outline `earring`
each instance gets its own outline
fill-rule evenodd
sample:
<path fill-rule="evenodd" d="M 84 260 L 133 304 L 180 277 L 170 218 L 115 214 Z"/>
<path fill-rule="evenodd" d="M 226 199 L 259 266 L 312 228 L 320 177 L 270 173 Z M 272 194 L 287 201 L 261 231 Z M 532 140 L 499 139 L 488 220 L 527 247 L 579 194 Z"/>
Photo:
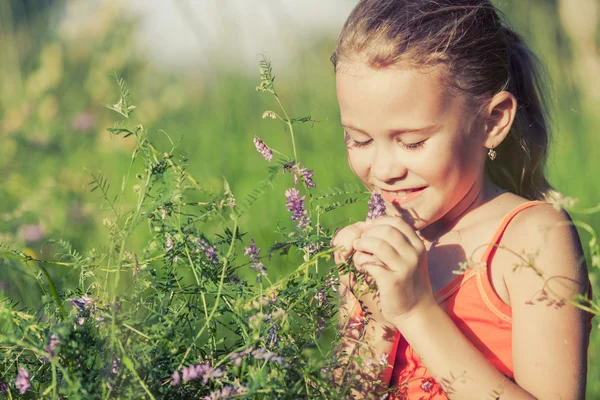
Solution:
<path fill-rule="evenodd" d="M 493 148 L 489 148 L 488 154 L 489 158 L 493 161 L 496 157 L 496 151 L 493 150 Z"/>

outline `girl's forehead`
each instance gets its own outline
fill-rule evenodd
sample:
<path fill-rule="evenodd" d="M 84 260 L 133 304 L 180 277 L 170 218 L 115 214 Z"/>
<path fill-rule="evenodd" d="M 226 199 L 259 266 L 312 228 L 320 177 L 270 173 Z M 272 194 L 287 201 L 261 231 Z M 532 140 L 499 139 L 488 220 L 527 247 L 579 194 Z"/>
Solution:
<path fill-rule="evenodd" d="M 443 71 L 439 68 L 418 69 L 407 66 L 396 66 L 380 69 L 373 69 L 363 63 L 353 62 L 344 62 L 339 65 L 336 74 L 336 80 L 338 99 L 343 112 L 354 114 L 367 112 L 380 114 L 393 113 L 400 118 L 400 114 L 419 115 L 423 117 L 438 116 L 442 113 L 461 105 L 462 99 L 457 98 L 456 93 L 444 85 L 442 77 Z"/>

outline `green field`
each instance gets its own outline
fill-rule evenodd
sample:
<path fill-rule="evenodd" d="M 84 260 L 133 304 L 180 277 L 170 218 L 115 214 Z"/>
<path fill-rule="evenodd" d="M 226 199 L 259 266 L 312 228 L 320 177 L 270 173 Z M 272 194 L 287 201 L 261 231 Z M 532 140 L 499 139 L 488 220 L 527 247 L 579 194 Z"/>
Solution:
<path fill-rule="evenodd" d="M 51 259 L 58 249 L 46 239 L 64 239 L 82 252 L 107 244 L 107 233 L 102 221 L 111 214 L 90 188 L 91 175 L 101 171 L 116 193 L 128 168 L 135 140 L 111 136 L 106 130 L 119 118 L 102 104 L 112 104 L 119 98 L 113 71 L 126 80 L 136 108 L 130 125 L 143 124 L 151 141 L 166 152 L 172 147 L 165 133 L 179 145 L 174 154 L 187 156 L 187 170 L 204 187 L 220 194 L 225 176 L 234 195 L 241 200 L 269 175 L 266 162 L 256 152 L 252 139 L 257 136 L 282 153 L 292 154 L 289 136 L 283 125 L 260 117 L 265 110 L 278 108 L 273 98 L 255 90 L 259 82 L 257 57 L 257 74 L 243 73 L 214 54 L 217 68 L 209 73 L 190 68 L 165 72 L 134 51 L 135 22 L 122 18 L 110 7 L 102 8 L 90 29 L 72 36 L 58 23 L 57 10 L 71 5 L 59 1 L 31 17 L 14 0 L 0 4 L 0 171 L 0 241 L 23 249 L 36 258 Z M 548 165 L 550 182 L 565 195 L 579 199 L 576 209 L 594 208 L 600 196 L 596 173 L 600 166 L 598 133 L 600 98 L 595 90 L 598 78 L 587 73 L 590 63 L 600 66 L 599 38 L 600 20 L 590 32 L 572 22 L 566 2 L 505 0 L 496 2 L 548 66 L 554 140 Z M 314 170 L 315 194 L 325 193 L 328 188 L 359 185 L 347 164 L 335 95 L 334 76 L 329 57 L 334 48 L 335 37 L 324 37 L 304 44 L 297 54 L 292 72 L 274 68 L 278 93 L 291 116 L 310 116 L 318 122 L 296 125 L 297 155 L 304 165 Z M 240 222 L 249 236 L 255 239 L 259 248 L 280 239 L 276 226 L 290 226 L 284 191 L 290 181 L 279 175 L 273 187 L 268 187 Z M 17 300 L 22 308 L 37 309 L 43 294 L 33 268 L 0 262 L 0 291 Z M 589 350 L 588 399 L 600 399 L 600 331 L 594 326 Z M 359 194 L 364 201 L 327 213 L 321 224 L 332 230 L 364 217 L 368 194 Z M 289 259 L 269 262 L 269 278 L 273 281 L 289 272 L 295 256 L 291 254 Z M 58 288 L 76 282 L 78 274 L 56 269 L 49 272 Z M 600 232 L 600 214 L 571 213 L 573 217 Z M 128 244 L 136 249 L 148 243 L 149 234 L 139 231 Z M 597 269 L 587 259 L 595 294 L 600 292 Z M 135 204 L 136 195 L 131 182 L 125 191 L 127 204 Z M 579 230 L 587 256 L 589 233 Z"/>

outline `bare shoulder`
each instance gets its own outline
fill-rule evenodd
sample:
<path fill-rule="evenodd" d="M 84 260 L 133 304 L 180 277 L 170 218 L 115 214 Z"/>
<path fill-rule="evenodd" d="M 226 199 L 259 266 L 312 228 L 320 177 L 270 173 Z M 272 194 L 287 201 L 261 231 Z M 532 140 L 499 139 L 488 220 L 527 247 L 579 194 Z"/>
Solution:
<path fill-rule="evenodd" d="M 513 268 L 514 273 L 510 273 L 505 276 L 508 289 L 515 288 L 520 285 L 530 285 L 529 279 L 534 277 L 540 282 L 542 277 L 562 282 L 558 285 L 569 285 L 573 290 L 584 291 L 587 287 L 587 268 L 581 243 L 578 233 L 569 214 L 564 210 L 555 209 L 552 204 L 539 204 L 523 210 L 514 217 L 506 231 L 505 243 L 511 254 L 513 259 L 519 267 Z"/>

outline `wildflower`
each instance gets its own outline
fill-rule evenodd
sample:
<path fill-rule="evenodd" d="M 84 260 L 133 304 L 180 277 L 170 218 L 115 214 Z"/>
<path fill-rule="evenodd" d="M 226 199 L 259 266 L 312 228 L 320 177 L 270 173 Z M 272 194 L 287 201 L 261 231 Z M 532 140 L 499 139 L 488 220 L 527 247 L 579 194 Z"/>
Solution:
<path fill-rule="evenodd" d="M 313 188 L 317 185 L 312 181 L 313 175 L 313 171 L 301 166 L 301 163 L 289 162 L 283 165 L 282 169 L 284 173 L 292 173 L 294 176 L 294 184 L 297 185 L 300 177 L 302 179 L 307 188 Z"/>
<path fill-rule="evenodd" d="M 164 208 L 162 208 L 161 211 L 161 218 L 162 220 L 166 219 L 166 218 L 168 214 L 166 209 Z"/>
<path fill-rule="evenodd" d="M 179 373 L 179 371 L 176 371 L 171 374 L 172 380 L 172 386 L 177 386 L 179 385 L 181 381 L 181 377 Z"/>
<path fill-rule="evenodd" d="M 171 236 L 167 236 L 165 250 L 166 248 L 166 252 L 167 251 L 171 250 L 174 246 L 174 240 Z"/>
<path fill-rule="evenodd" d="M 0 382 L 0 394 L 3 394 L 8 393 L 8 385 L 4 382 Z"/>
<path fill-rule="evenodd" d="M 304 201 L 306 196 L 300 197 L 300 193 L 296 188 L 291 188 L 285 191 L 285 195 L 289 202 L 286 205 L 289 211 L 293 213 L 291 217 L 292 221 L 298 221 L 297 228 L 303 230 L 307 228 L 310 224 L 310 220 L 308 216 L 308 212 L 304 208 Z"/>
<path fill-rule="evenodd" d="M 213 379 L 222 377 L 226 374 L 223 370 L 219 369 L 214 369 L 210 364 L 206 363 L 201 364 L 193 365 L 188 366 L 181 369 L 181 376 L 179 375 L 179 371 L 175 371 L 171 376 L 173 380 L 172 383 L 173 386 L 178 386 L 182 379 L 184 383 L 195 379 L 202 378 L 203 384 L 207 384 L 209 379 Z"/>
<path fill-rule="evenodd" d="M 239 352 L 235 352 L 230 355 L 230 358 L 235 361 L 234 362 L 235 365 L 238 366 L 242 363 L 243 357 L 244 357 L 251 353 L 254 349 L 252 346 L 249 347 Z"/>
<path fill-rule="evenodd" d="M 16 388 L 19 389 L 19 393 L 21 394 L 25 394 L 31 387 L 30 381 L 29 378 L 29 374 L 27 370 L 21 367 L 20 366 L 19 370 L 15 383 Z"/>
<path fill-rule="evenodd" d="M 556 193 L 556 194 L 552 196 L 553 198 L 554 196 L 552 205 L 555 210 L 559 211 L 562 209 L 569 209 L 574 207 L 579 201 L 579 199 L 567 196 L 565 196 L 561 193 Z"/>
<path fill-rule="evenodd" d="M 225 385 L 222 389 L 211 392 L 209 395 L 202 398 L 205 400 L 210 400 L 227 399 L 233 396 L 246 393 L 247 392 L 247 388 L 240 385 L 234 385 L 236 386 L 229 385 Z"/>
<path fill-rule="evenodd" d="M 45 349 L 48 354 L 53 357 L 56 356 L 56 349 L 60 341 L 56 335 L 55 334 L 51 334 L 48 345 L 46 345 Z M 44 360 L 46 362 L 50 361 L 46 357 Z"/>
<path fill-rule="evenodd" d="M 243 249 L 245 255 L 249 256 L 249 257 L 253 263 L 250 268 L 254 269 L 258 273 L 257 280 L 260 279 L 260 275 L 267 276 L 266 268 L 263 263 L 259 259 L 259 253 L 261 249 L 256 247 L 255 244 L 254 239 L 250 239 L 250 246 Z"/>
<path fill-rule="evenodd" d="M 278 343 L 279 342 L 279 338 L 277 334 L 277 332 L 280 326 L 278 323 L 276 323 L 269 329 L 268 334 L 266 341 L 269 348 L 275 347 Z"/>
<path fill-rule="evenodd" d="M 379 359 L 378 361 L 380 365 L 384 366 L 388 366 L 389 364 L 388 357 L 389 359 L 389 354 L 385 353 L 383 353 Z"/>
<path fill-rule="evenodd" d="M 379 193 L 372 192 L 370 200 L 368 204 L 369 205 L 369 209 L 367 217 L 369 219 L 374 219 L 382 217 L 385 215 L 386 205 L 385 207 L 384 201 L 382 197 Z"/>
<path fill-rule="evenodd" d="M 258 137 L 254 137 L 254 142 L 256 149 L 267 161 L 271 161 L 273 156 L 272 150 L 260 139 Z"/>
<path fill-rule="evenodd" d="M 74 298 L 69 298 L 66 300 L 70 302 L 75 306 L 76 306 L 78 310 L 82 312 L 88 310 L 91 304 L 92 305 L 94 300 L 86 295 L 83 295 L 82 297 L 78 299 Z"/>
<path fill-rule="evenodd" d="M 272 119 L 276 119 L 277 117 L 276 113 L 272 111 L 268 110 L 262 114 L 262 118 L 264 119 L 268 117 Z"/>
<path fill-rule="evenodd" d="M 198 239 L 197 242 L 200 248 L 200 249 L 213 264 L 218 264 L 218 259 L 217 252 L 214 246 L 210 246 L 208 242 L 202 239 Z"/>
<path fill-rule="evenodd" d="M 272 362 L 276 363 L 283 366 L 289 366 L 289 364 L 284 361 L 283 358 L 268 350 L 263 348 L 259 348 L 252 351 L 252 356 L 256 359 L 261 359 Z"/>
<path fill-rule="evenodd" d="M 432 378 L 427 378 L 423 380 L 420 386 L 420 387 L 424 392 L 429 393 L 435 383 L 434 379 Z"/>

